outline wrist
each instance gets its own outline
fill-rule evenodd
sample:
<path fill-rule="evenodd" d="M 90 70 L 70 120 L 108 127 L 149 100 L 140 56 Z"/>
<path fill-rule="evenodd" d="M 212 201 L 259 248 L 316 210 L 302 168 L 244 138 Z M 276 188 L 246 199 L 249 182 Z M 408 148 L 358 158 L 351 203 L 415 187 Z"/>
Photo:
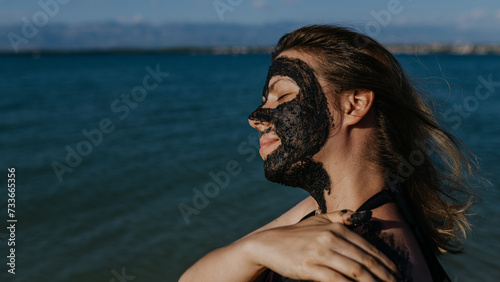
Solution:
<path fill-rule="evenodd" d="M 254 270 L 258 274 L 262 273 L 266 268 L 266 267 L 262 262 L 261 258 L 263 253 L 261 243 L 258 239 L 259 236 L 256 234 L 245 238 L 237 242 L 239 246 L 238 247 L 242 255 L 242 259 L 244 260 L 244 264 Z"/>

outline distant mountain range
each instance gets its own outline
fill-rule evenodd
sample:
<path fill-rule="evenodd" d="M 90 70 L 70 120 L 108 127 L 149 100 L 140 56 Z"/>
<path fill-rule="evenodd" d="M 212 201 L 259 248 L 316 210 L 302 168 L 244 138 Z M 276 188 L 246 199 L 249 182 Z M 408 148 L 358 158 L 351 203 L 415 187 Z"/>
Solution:
<path fill-rule="evenodd" d="M 127 24 L 112 22 L 69 25 L 65 24 L 51 24 L 41 27 L 21 25 L 0 26 L 0 52 L 31 50 L 76 50 L 129 48 L 136 49 L 152 49 L 178 47 L 245 46 L 250 47 L 274 45 L 282 35 L 304 25 L 297 22 L 285 22 L 273 24 L 257 25 L 248 25 L 221 23 L 193 24 L 151 24 L 147 23 Z M 476 44 L 481 43 L 500 44 L 500 29 L 494 28 L 486 30 L 472 29 L 462 30 L 452 27 L 390 25 L 381 28 L 379 34 L 369 34 L 361 26 L 358 30 L 373 36 L 381 42 L 387 44 L 458 43 Z"/>

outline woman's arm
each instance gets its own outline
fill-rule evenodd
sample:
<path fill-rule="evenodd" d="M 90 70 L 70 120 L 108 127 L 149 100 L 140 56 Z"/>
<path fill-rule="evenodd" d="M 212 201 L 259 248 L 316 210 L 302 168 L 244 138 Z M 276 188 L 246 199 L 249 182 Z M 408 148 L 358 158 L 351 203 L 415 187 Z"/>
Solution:
<path fill-rule="evenodd" d="M 395 281 L 393 277 L 386 268 L 396 271 L 396 267 L 388 258 L 358 235 L 347 228 L 344 224 L 351 224 L 350 216 L 354 212 L 342 213 L 338 212 L 313 217 L 296 224 L 268 229 L 253 233 L 225 247 L 215 250 L 201 259 L 185 272 L 179 281 L 252 281 L 267 268 L 271 269 L 289 278 L 322 281 L 348 281 L 346 277 L 364 281 L 374 281 L 375 276 L 385 281 Z"/>
<path fill-rule="evenodd" d="M 296 205 L 292 208 L 274 220 L 254 231 L 246 235 L 244 238 L 259 232 L 274 228 L 291 225 L 297 223 L 305 216 L 311 212 L 317 209 L 317 205 L 315 200 L 310 196 L 309 196 L 303 200 Z"/>
<path fill-rule="evenodd" d="M 247 243 L 244 239 L 257 233 L 274 228 L 295 224 L 309 212 L 315 209 L 315 202 L 313 198 L 309 196 L 279 217 L 271 222 L 248 234 L 244 237 L 229 245 L 215 250 L 203 257 L 186 271 L 179 281 L 195 281 L 201 277 L 208 281 L 235 281 L 235 279 L 241 281 L 252 281 L 267 268 L 263 266 L 258 266 L 249 261 L 249 257 L 246 253 L 249 247 Z"/>
<path fill-rule="evenodd" d="M 256 279 L 258 275 L 264 271 L 265 267 L 254 262 L 249 256 L 249 246 L 245 240 L 239 240 L 238 241 L 224 247 L 215 250 L 206 255 L 198 261 L 185 272 L 180 279 L 179 282 L 196 281 L 218 281 L 222 282 L 227 281 L 252 281 Z"/>

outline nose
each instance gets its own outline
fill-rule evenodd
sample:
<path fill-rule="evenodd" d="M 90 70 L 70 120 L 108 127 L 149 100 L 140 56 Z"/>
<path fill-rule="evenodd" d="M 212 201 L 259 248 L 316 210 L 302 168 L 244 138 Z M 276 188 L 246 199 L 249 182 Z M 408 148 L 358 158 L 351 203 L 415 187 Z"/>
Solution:
<path fill-rule="evenodd" d="M 271 126 L 271 123 L 269 122 L 257 120 L 249 118 L 248 121 L 251 127 L 255 128 L 257 130 L 262 134 L 266 132 Z"/>
<path fill-rule="evenodd" d="M 265 109 L 261 106 L 257 109 L 249 116 L 248 121 L 251 127 L 255 128 L 257 130 L 262 134 L 266 132 L 272 125 L 271 121 L 272 119 L 270 111 L 270 109 Z"/>

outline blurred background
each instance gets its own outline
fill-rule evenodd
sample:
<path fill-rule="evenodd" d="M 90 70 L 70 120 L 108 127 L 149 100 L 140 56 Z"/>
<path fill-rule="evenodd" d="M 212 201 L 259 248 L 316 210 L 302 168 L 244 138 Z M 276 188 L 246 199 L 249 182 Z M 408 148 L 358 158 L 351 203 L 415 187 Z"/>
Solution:
<path fill-rule="evenodd" d="M 466 243 L 464 254 L 444 256 L 443 263 L 453 281 L 497 281 L 500 277 L 500 227 L 498 223 L 500 193 L 498 189 L 500 165 L 498 109 L 500 105 L 500 3 L 494 0 L 445 2 L 400 0 L 375 1 L 227 0 L 204 1 L 60 0 L 21 1 L 0 0 L 0 167 L 2 171 L 0 249 L 0 281 L 176 281 L 187 268 L 207 252 L 231 242 L 273 219 L 308 195 L 303 191 L 270 183 L 263 176 L 263 166 L 258 153 L 257 133 L 247 124 L 247 116 L 260 104 L 262 89 L 270 62 L 269 52 L 283 34 L 308 24 L 337 24 L 350 27 L 375 38 L 389 48 L 415 80 L 424 86 L 435 101 L 443 125 L 463 140 L 477 156 L 485 175 L 494 185 L 477 190 L 482 199 L 475 211 L 473 231 Z M 8 273 L 10 252 L 8 222 L 8 168 L 15 168 L 15 275 Z"/>

